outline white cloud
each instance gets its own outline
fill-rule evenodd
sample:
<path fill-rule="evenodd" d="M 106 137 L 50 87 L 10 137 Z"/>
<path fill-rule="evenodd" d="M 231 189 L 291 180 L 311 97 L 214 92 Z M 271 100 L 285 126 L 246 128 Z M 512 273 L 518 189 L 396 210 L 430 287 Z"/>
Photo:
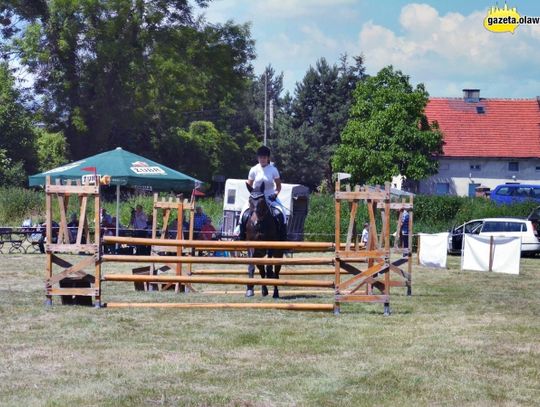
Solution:
<path fill-rule="evenodd" d="M 438 11 L 430 5 L 413 3 L 403 6 L 399 20 L 402 30 L 400 35 L 387 28 L 372 22 L 364 24 L 359 34 L 358 44 L 353 53 L 364 53 L 368 70 L 373 73 L 390 64 L 411 76 L 413 81 L 426 83 L 429 92 L 441 96 L 459 96 L 459 94 L 443 93 L 463 88 L 465 83 L 469 83 L 476 87 L 502 90 L 508 87 L 501 86 L 497 81 L 516 82 L 510 95 L 506 94 L 493 95 L 489 90 L 490 96 L 507 97 L 517 96 L 516 92 L 525 88 L 518 86 L 520 79 L 516 77 L 517 72 L 523 73 L 530 72 L 532 79 L 537 77 L 531 71 L 537 71 L 540 66 L 540 55 L 537 51 L 537 43 L 540 33 L 538 26 L 518 27 L 514 35 L 508 33 L 498 34 L 487 31 L 482 24 L 485 12 L 474 12 L 468 15 L 453 13 L 439 15 Z M 528 85 L 537 85 L 537 81 L 533 81 Z"/>
<path fill-rule="evenodd" d="M 365 9 L 359 0 L 287 0 L 279 1 L 257 0 L 223 0 L 211 2 L 209 8 L 204 10 L 210 22 L 223 22 L 231 18 L 238 22 L 252 21 L 252 35 L 256 40 L 256 50 L 258 57 L 254 62 L 255 72 L 261 72 L 270 62 L 278 72 L 285 71 L 285 87 L 292 91 L 294 83 L 302 79 L 310 65 L 314 64 L 317 59 L 324 57 L 331 63 L 337 62 L 340 54 L 364 55 L 367 71 L 372 74 L 389 64 L 409 75 L 413 83 L 424 82 L 433 96 L 459 96 L 463 87 L 472 86 L 481 88 L 482 94 L 491 97 L 518 97 L 540 93 L 536 79 L 540 66 L 540 56 L 537 45 L 540 38 L 540 25 L 520 26 L 513 35 L 508 33 L 498 34 L 487 31 L 482 25 L 487 9 L 466 14 L 457 12 L 440 13 L 435 1 L 430 2 L 436 6 L 412 2 L 403 6 L 397 20 L 384 24 L 372 21 L 365 22 Z M 360 27 L 355 38 L 351 33 L 351 27 Z"/>
<path fill-rule="evenodd" d="M 354 5 L 358 0 L 288 0 L 274 1 L 264 0 L 262 1 L 255 1 L 254 11 L 268 17 L 275 17 L 291 19 L 296 18 L 323 14 L 347 5 Z"/>
<path fill-rule="evenodd" d="M 317 45 L 334 50 L 338 48 L 338 43 L 336 40 L 329 37 L 324 34 L 319 28 L 314 25 L 305 25 L 300 28 L 301 32 L 307 36 L 307 41 L 311 42 Z"/>

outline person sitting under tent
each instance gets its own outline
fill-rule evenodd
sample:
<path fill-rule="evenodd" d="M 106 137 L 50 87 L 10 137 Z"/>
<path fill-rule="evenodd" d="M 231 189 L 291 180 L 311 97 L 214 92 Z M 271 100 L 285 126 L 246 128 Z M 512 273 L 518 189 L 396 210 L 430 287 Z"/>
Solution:
<path fill-rule="evenodd" d="M 183 233 L 179 236 L 177 238 L 177 228 L 178 222 L 176 217 L 169 222 L 167 229 L 167 238 L 172 239 L 188 239 L 189 237 L 189 223 L 184 220 L 186 219 L 183 219 L 182 224 L 182 229 Z"/>
<path fill-rule="evenodd" d="M 139 238 L 143 238 L 147 237 L 148 233 L 147 229 L 148 225 L 148 219 L 146 214 L 144 213 L 142 205 L 138 204 L 134 210 L 132 210 L 130 224 L 134 229 L 133 233 L 134 237 Z M 136 250 L 137 254 L 144 255 L 149 255 L 151 250 L 151 246 L 145 246 L 137 245 Z"/>
<path fill-rule="evenodd" d="M 42 232 L 40 241 L 38 242 L 39 248 L 41 253 L 45 253 L 45 243 L 49 243 L 49 241 L 48 237 L 47 236 L 46 223 L 42 223 L 41 227 L 43 228 L 43 232 Z M 57 243 L 60 227 L 58 223 L 52 219 L 51 223 L 52 233 L 52 238 L 50 241 L 50 243 Z"/>
<path fill-rule="evenodd" d="M 77 215 L 76 213 L 72 213 L 70 217 L 70 221 L 67 225 L 69 234 L 70 243 L 72 244 L 76 242 L 77 232 L 78 232 L 79 220 L 77 219 Z"/>
<path fill-rule="evenodd" d="M 194 239 L 199 240 L 197 239 L 201 239 L 200 234 L 200 233 L 208 218 L 208 217 L 203 211 L 201 206 L 196 206 L 194 217 L 193 230 L 194 228 Z"/>
<path fill-rule="evenodd" d="M 215 240 L 216 238 L 216 230 L 214 226 L 212 224 L 212 219 L 208 216 L 199 234 L 201 240 Z"/>

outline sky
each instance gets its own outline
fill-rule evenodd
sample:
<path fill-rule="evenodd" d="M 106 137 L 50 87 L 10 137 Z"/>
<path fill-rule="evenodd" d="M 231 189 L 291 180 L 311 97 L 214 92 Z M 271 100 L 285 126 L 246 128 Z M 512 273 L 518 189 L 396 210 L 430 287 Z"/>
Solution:
<path fill-rule="evenodd" d="M 256 42 L 256 59 L 253 63 L 256 74 L 261 74 L 269 63 L 276 71 L 284 73 L 284 88 L 294 94 L 295 84 L 301 81 L 309 67 L 322 57 L 332 64 L 338 64 L 340 55 L 363 55 L 367 74 L 373 75 L 388 64 L 408 75 L 412 84 L 423 83 L 431 97 L 461 97 L 463 88 L 479 88 L 481 97 L 496 98 L 529 98 L 540 96 L 540 25 L 519 25 L 513 33 L 494 33 L 484 28 L 483 21 L 492 6 L 504 7 L 504 1 L 465 0 L 437 1 L 377 0 L 213 0 L 207 8 L 202 10 L 208 22 L 220 24 L 230 19 L 237 23 L 250 23 L 252 37 Z M 540 16 L 540 0 L 507 0 L 508 7 L 515 7 L 521 16 Z"/>

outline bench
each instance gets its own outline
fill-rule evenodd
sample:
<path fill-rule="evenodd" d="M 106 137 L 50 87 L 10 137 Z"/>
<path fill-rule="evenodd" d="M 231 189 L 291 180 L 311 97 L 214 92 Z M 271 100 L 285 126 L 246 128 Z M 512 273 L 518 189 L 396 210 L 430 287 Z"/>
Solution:
<path fill-rule="evenodd" d="M 22 247 L 23 239 L 14 239 L 12 235 L 13 233 L 13 228 L 3 227 L 0 230 L 0 253 L 3 253 L 2 249 L 6 243 L 11 245 L 8 252 L 9 254 L 16 253 L 24 253 L 24 248 Z"/>

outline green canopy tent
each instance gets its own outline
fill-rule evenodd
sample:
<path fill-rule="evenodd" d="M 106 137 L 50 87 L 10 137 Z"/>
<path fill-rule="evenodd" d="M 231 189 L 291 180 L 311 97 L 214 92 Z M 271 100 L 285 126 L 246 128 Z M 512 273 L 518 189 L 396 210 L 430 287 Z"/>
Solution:
<path fill-rule="evenodd" d="M 101 176 L 107 175 L 111 177 L 110 185 L 116 185 L 117 204 L 116 209 L 116 236 L 118 232 L 120 191 L 120 186 L 146 186 L 156 190 L 192 191 L 199 185 L 201 181 L 146 158 L 117 147 L 116 149 L 102 153 L 37 174 L 29 176 L 29 186 L 44 186 L 48 175 L 53 183 L 56 179 L 65 180 L 81 180 L 85 177 L 96 175 Z"/>

